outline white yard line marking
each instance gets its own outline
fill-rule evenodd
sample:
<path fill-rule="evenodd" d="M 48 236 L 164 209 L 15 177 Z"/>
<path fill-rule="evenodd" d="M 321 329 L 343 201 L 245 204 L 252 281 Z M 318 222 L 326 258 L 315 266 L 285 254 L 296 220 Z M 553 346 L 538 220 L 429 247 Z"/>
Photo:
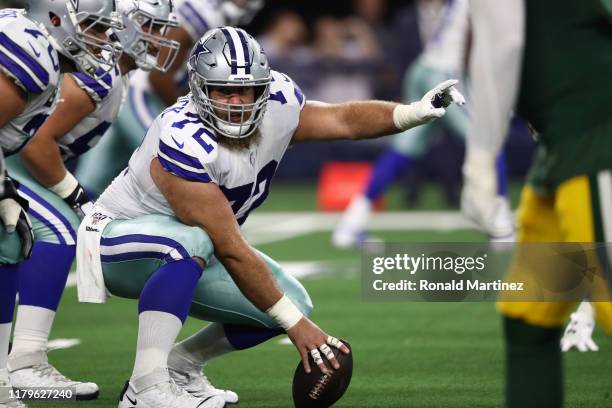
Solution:
<path fill-rule="evenodd" d="M 315 232 L 324 231 L 332 231 L 341 217 L 341 213 L 296 212 L 292 213 L 284 212 L 262 213 L 252 215 L 244 226 L 243 230 L 249 242 L 255 245 L 280 241 Z M 368 229 L 393 231 L 402 230 L 416 230 L 420 229 L 440 231 L 444 230 L 475 229 L 475 225 L 466 219 L 457 211 L 415 211 L 413 212 L 396 212 L 374 213 L 368 225 Z"/>
<path fill-rule="evenodd" d="M 72 348 L 82 343 L 80 339 L 64 339 L 58 338 L 60 339 L 54 339 L 49 341 L 47 347 L 48 351 L 55 350 Z"/>

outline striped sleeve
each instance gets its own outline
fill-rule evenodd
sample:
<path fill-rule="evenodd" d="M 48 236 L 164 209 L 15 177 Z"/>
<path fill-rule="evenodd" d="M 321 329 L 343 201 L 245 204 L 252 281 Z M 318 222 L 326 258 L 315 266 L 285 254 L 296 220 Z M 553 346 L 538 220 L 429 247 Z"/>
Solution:
<path fill-rule="evenodd" d="M 95 103 L 99 103 L 108 96 L 112 88 L 112 79 L 110 74 L 107 74 L 97 80 L 81 72 L 70 73 L 80 87 L 85 90 Z"/>
<path fill-rule="evenodd" d="M 305 106 L 306 98 L 300 88 L 294 80 L 284 73 L 273 71 L 272 76 L 271 94 L 270 98 L 284 104 L 288 103 L 293 104 L 296 102 L 300 110 Z"/>
<path fill-rule="evenodd" d="M 306 101 L 306 99 L 301 89 L 296 83 L 292 81 L 294 88 L 294 94 L 300 106 L 300 110 L 304 108 Z"/>
<path fill-rule="evenodd" d="M 185 140 L 180 136 L 176 136 L 171 134 L 160 137 L 158 151 L 158 158 L 162 166 L 167 170 L 177 176 L 189 181 L 208 183 L 217 181 L 212 177 L 208 166 L 202 163 L 200 159 L 190 151 L 189 140 Z"/>
<path fill-rule="evenodd" d="M 187 30 L 191 36 L 194 42 L 199 40 L 206 32 L 215 27 L 224 25 L 223 19 L 218 9 L 214 7 L 210 0 L 201 0 L 197 1 L 189 0 L 183 0 L 177 7 L 177 11 L 179 24 Z"/>
<path fill-rule="evenodd" d="M 39 94 L 43 93 L 49 84 L 50 78 L 49 72 L 24 48 L 19 44 L 13 40 L 5 33 L 0 33 L 0 66 L 3 72 L 15 80 L 17 84 L 29 93 Z M 35 49 L 31 42 L 29 45 L 35 54 L 40 52 Z"/>

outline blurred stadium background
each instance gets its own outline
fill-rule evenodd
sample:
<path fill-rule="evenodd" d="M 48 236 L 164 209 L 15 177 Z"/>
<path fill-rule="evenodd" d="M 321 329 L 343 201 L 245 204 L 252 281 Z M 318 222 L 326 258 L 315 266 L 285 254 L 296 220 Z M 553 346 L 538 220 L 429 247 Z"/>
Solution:
<path fill-rule="evenodd" d="M 279 261 L 303 281 L 315 303 L 314 320 L 329 331 L 351 341 L 355 354 L 355 371 L 351 388 L 337 407 L 500 407 L 502 403 L 503 355 L 500 323 L 493 304 L 369 303 L 360 300 L 360 256 L 357 250 L 337 250 L 331 246 L 331 231 L 340 216 L 335 212 L 325 212 L 319 183 L 322 172 L 335 162 L 371 163 L 389 144 L 388 138 L 373 141 L 317 143 L 292 147 L 282 162 L 266 203 L 251 216 L 244 229 L 252 244 Z M 302 88 L 307 98 L 332 102 L 359 99 L 402 99 L 401 81 L 408 66 L 415 60 L 432 34 L 443 0 L 370 0 L 313 0 L 305 1 L 270 0 L 247 29 L 257 35 L 269 56 L 273 67 L 290 75 Z M 391 211 L 374 216 L 371 223 L 373 235 L 392 242 L 465 242 L 486 240 L 457 211 L 464 148 L 454 135 L 439 130 L 434 148 L 397 182 L 385 198 L 384 209 Z M 94 407 L 113 407 L 133 362 L 137 317 L 135 303 L 115 298 L 106 306 L 78 305 L 74 286 L 67 290 L 51 338 L 59 349 L 50 353 L 51 362 L 69 377 L 95 381 L 101 386 L 101 400 L 78 404 Z M 246 407 L 286 407 L 291 405 L 291 380 L 298 356 L 285 338 L 277 338 L 253 350 L 237 353 L 212 362 L 206 371 L 215 385 L 237 391 Z M 571 353 L 566 360 L 567 407 L 612 407 L 609 373 L 597 362 L 612 358 L 611 342 L 598 330 L 594 339 L 601 347 L 600 353 Z M 513 205 L 531 159 L 533 143 L 521 122 L 515 121 L 506 148 Z M 354 194 L 366 180 L 338 172 L 338 180 L 352 180 Z M 189 319 L 181 338 L 197 330 L 199 322 Z M 59 407 L 67 404 L 38 403 L 32 407 Z M 20 1 L 1 1 L 0 6 L 14 5 Z"/>

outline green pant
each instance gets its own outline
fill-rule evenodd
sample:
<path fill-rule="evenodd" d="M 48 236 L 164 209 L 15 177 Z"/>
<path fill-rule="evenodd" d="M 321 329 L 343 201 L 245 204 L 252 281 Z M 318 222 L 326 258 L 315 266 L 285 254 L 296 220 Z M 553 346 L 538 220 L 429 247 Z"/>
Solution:
<path fill-rule="evenodd" d="M 165 263 L 193 257 L 203 258 L 207 263 L 195 291 L 190 312 L 191 316 L 207 321 L 274 328 L 279 327 L 269 316 L 258 309 L 242 294 L 223 265 L 213 255 L 213 246 L 207 233 L 200 228 L 187 226 L 172 217 L 160 215 L 148 215 L 129 220 L 114 220 L 103 231 L 101 243 L 101 253 L 104 277 L 107 289 L 114 295 L 134 299 L 138 298 L 146 282 L 157 269 Z M 303 286 L 294 278 L 283 271 L 277 263 L 263 253 L 258 253 L 266 262 L 278 284 L 286 294 L 304 314 L 309 315 L 313 306 L 310 298 Z"/>

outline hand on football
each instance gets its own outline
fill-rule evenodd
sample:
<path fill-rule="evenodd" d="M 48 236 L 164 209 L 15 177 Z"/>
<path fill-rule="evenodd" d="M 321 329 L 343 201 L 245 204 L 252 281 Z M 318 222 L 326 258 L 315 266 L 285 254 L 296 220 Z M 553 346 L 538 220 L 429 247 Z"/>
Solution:
<path fill-rule="evenodd" d="M 310 354 L 317 365 L 323 374 L 327 373 L 328 369 L 324 362 L 324 358 L 328 360 L 333 368 L 338 369 L 340 366 L 337 360 L 334 356 L 331 347 L 336 347 L 344 353 L 349 354 L 349 349 L 337 339 L 325 333 L 307 317 L 304 317 L 286 332 L 300 354 L 306 373 L 310 373 L 311 369 L 308 355 Z"/>

